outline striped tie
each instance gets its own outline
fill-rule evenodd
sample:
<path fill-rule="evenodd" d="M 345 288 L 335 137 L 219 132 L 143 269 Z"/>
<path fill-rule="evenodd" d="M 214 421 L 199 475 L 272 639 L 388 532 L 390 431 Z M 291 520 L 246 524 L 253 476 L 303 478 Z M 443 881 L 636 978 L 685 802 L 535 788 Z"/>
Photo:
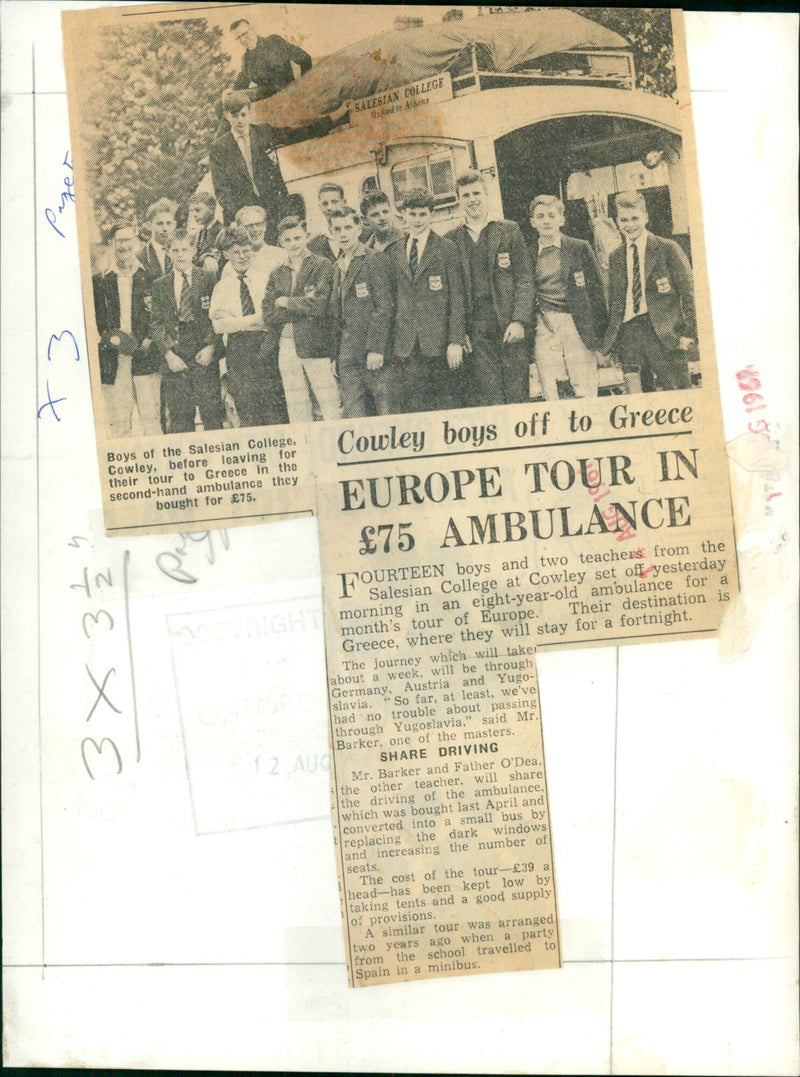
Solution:
<path fill-rule="evenodd" d="M 190 292 L 190 285 L 188 273 L 182 272 L 183 283 L 181 289 L 179 305 L 179 321 L 184 322 L 190 322 L 194 321 L 194 315 Z"/>
<path fill-rule="evenodd" d="M 633 309 L 634 315 L 638 315 L 642 301 L 642 286 L 640 261 L 638 245 L 634 242 L 632 252 L 632 287 Z"/>
<path fill-rule="evenodd" d="M 245 278 L 245 273 L 239 273 L 240 296 L 241 306 L 243 316 L 255 314 L 255 307 L 253 301 L 252 296 Z"/>
<path fill-rule="evenodd" d="M 418 242 L 417 238 L 412 238 L 409 256 L 409 268 L 413 278 L 416 274 L 418 263 Z"/>

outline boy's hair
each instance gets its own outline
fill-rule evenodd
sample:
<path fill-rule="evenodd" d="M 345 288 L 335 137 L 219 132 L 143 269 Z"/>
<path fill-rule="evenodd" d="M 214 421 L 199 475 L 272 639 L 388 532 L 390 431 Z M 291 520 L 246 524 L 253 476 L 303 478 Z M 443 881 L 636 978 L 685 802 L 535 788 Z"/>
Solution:
<path fill-rule="evenodd" d="M 177 242 L 187 241 L 192 245 L 192 240 L 185 228 L 179 228 L 174 232 L 169 241 L 168 248 L 170 248 Z"/>
<path fill-rule="evenodd" d="M 138 233 L 137 228 L 132 220 L 120 218 L 114 221 L 107 232 L 107 242 L 111 243 L 114 239 L 119 231 L 126 229 L 131 229 L 134 233 L 135 237 Z"/>
<path fill-rule="evenodd" d="M 486 185 L 485 179 L 481 173 L 476 170 L 470 169 L 459 175 L 455 183 L 457 193 L 461 188 L 474 185 L 476 183 L 480 183 L 485 189 Z"/>
<path fill-rule="evenodd" d="M 330 216 L 331 221 L 344 218 L 352 217 L 357 224 L 361 222 L 357 211 L 353 207 L 346 205 L 332 209 Z"/>
<path fill-rule="evenodd" d="M 322 195 L 323 192 L 328 191 L 333 191 L 338 193 L 339 196 L 343 201 L 344 197 L 344 190 L 342 186 L 335 182 L 331 181 L 326 181 L 318 188 L 318 197 Z"/>
<path fill-rule="evenodd" d="M 277 229 L 277 233 L 279 238 L 286 232 L 299 227 L 306 231 L 308 230 L 305 222 L 295 215 L 291 215 L 283 218 L 278 224 Z"/>
<path fill-rule="evenodd" d="M 232 224 L 226 228 L 220 237 L 219 246 L 222 251 L 226 251 L 237 245 L 250 249 L 251 245 L 250 240 L 245 230 L 236 224 Z"/>
<path fill-rule="evenodd" d="M 360 208 L 362 216 L 366 216 L 373 207 L 384 203 L 390 205 L 390 201 L 385 192 L 377 190 L 373 190 L 366 193 L 360 204 Z"/>
<path fill-rule="evenodd" d="M 188 200 L 187 206 L 190 207 L 194 204 L 204 204 L 207 208 L 215 210 L 217 205 L 216 198 L 208 192 L 202 191 L 196 191 Z"/>
<path fill-rule="evenodd" d="M 432 212 L 434 208 L 434 201 L 432 196 L 429 191 L 421 188 L 415 188 L 407 191 L 403 198 L 403 210 L 414 208 L 427 208 Z"/>
<path fill-rule="evenodd" d="M 178 207 L 176 203 L 166 198 L 161 198 L 149 206 L 145 215 L 145 221 L 150 222 L 159 213 L 165 212 L 169 213 L 174 217 L 176 214 Z"/>
<path fill-rule="evenodd" d="M 231 32 L 235 32 L 237 28 L 243 25 L 250 25 L 249 20 L 244 18 L 240 18 L 231 23 L 229 29 Z"/>
<path fill-rule="evenodd" d="M 647 208 L 645 199 L 641 191 L 630 190 L 618 194 L 615 201 L 615 209 L 623 208 L 628 209 L 642 209 L 646 212 Z"/>
<path fill-rule="evenodd" d="M 563 201 L 554 195 L 546 194 L 539 194 L 531 202 L 529 208 L 529 215 L 532 216 L 539 205 L 556 206 L 563 216 L 565 208 Z"/>
<path fill-rule="evenodd" d="M 237 114 L 242 108 L 251 106 L 251 100 L 247 92 L 242 90 L 228 90 L 222 95 L 221 102 L 222 110 L 224 113 Z"/>

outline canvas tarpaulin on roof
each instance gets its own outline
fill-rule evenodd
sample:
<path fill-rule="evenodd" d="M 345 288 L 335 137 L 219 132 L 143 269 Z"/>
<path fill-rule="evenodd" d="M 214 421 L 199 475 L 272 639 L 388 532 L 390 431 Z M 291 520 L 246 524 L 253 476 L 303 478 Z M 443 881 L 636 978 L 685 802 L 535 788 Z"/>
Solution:
<path fill-rule="evenodd" d="M 591 20 L 569 11 L 555 9 L 487 16 L 382 33 L 347 47 L 323 59 L 300 79 L 272 97 L 258 102 L 253 119 L 277 127 L 302 127 L 333 111 L 346 101 L 356 100 L 447 71 L 465 49 L 474 44 L 486 51 L 494 71 L 507 72 L 529 64 L 539 57 L 576 48 L 630 48 L 629 44 L 623 37 Z"/>

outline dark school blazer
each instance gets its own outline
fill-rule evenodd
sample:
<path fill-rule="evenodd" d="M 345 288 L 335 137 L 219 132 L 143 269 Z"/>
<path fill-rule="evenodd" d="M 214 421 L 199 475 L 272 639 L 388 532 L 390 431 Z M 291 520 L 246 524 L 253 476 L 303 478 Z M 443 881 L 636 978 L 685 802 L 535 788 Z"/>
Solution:
<path fill-rule="evenodd" d="M 680 337 L 697 338 L 697 331 L 693 275 L 688 260 L 677 242 L 648 233 L 646 237 L 644 273 L 644 293 L 648 309 L 648 316 L 659 339 L 667 351 L 678 351 Z M 622 246 L 613 251 L 609 259 L 609 321 L 602 349 L 607 352 L 613 347 L 624 317 L 628 283 L 626 245 L 624 240 Z"/>
<path fill-rule="evenodd" d="M 500 328 L 504 331 L 511 322 L 518 322 L 528 329 L 533 325 L 534 285 L 529 255 L 521 230 L 515 222 L 504 220 L 487 222 L 487 252 L 490 271 L 491 290 L 495 314 Z M 447 238 L 455 243 L 459 251 L 467 298 L 467 324 L 469 332 L 473 307 L 471 269 L 468 244 L 473 243 L 465 223 L 447 234 Z"/>
<path fill-rule="evenodd" d="M 268 353 L 277 351 L 282 330 L 287 321 L 293 324 L 295 350 L 299 358 L 331 357 L 332 344 L 330 302 L 335 266 L 328 260 L 315 254 L 306 254 L 295 280 L 288 264 L 276 267 L 270 275 L 262 302 L 263 321 L 266 327 L 266 336 L 263 347 Z M 275 299 L 282 296 L 289 297 L 287 308 L 275 308 Z"/>
<path fill-rule="evenodd" d="M 179 337 L 179 314 L 174 295 L 174 275 L 171 271 L 153 283 L 152 304 L 152 333 L 160 361 L 166 366 L 166 351 L 177 349 Z M 215 357 L 210 365 L 219 360 L 220 340 L 214 332 L 209 315 L 210 299 L 217 279 L 214 273 L 192 266 L 189 284 L 190 294 L 199 350 L 209 344 L 215 345 Z M 183 357 L 185 361 L 193 357 Z"/>
<path fill-rule="evenodd" d="M 331 319 L 334 330 L 334 354 L 340 362 L 365 366 L 367 355 L 372 352 L 387 356 L 394 311 L 390 263 L 382 253 L 370 254 L 363 244 L 359 244 L 344 275 L 340 263 L 335 266 L 331 300 Z"/>
<path fill-rule="evenodd" d="M 607 324 L 607 313 L 605 296 L 597 260 L 589 242 L 562 234 L 561 239 L 561 260 L 562 280 L 565 290 L 568 309 L 584 345 L 591 350 L 600 349 Z M 538 236 L 531 245 L 531 259 L 535 284 L 535 272 L 538 259 Z"/>
<path fill-rule="evenodd" d="M 429 358 L 443 356 L 449 344 L 466 345 L 466 304 L 465 289 L 458 250 L 453 242 L 431 231 L 415 274 L 411 274 L 406 255 L 407 236 L 387 251 L 392 266 L 393 286 L 397 304 L 394 354 L 399 358 L 409 357 L 418 341 L 421 354 Z"/>
<path fill-rule="evenodd" d="M 102 384 L 114 384 L 118 367 L 118 356 L 121 350 L 125 355 L 126 348 L 112 345 L 109 339 L 119 333 L 120 321 L 120 307 L 117 272 L 110 271 L 104 274 L 93 275 L 92 281 L 96 326 L 100 335 L 99 358 Z M 132 351 L 132 373 L 136 376 L 155 373 L 159 370 L 160 359 L 149 345 L 145 350 L 141 346 L 143 340 L 150 338 L 150 310 L 152 286 L 151 278 L 140 266 L 134 273 L 132 279 L 131 310 L 131 335 L 136 343 Z"/>

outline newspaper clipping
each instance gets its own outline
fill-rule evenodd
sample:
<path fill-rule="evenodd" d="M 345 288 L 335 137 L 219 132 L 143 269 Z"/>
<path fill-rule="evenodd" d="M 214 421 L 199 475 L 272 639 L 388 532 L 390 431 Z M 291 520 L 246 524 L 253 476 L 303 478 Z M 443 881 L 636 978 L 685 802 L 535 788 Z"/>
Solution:
<path fill-rule="evenodd" d="M 739 585 L 708 297 L 681 12 L 647 8 L 373 7 L 365 40 L 363 8 L 298 6 L 173 4 L 64 13 L 74 175 L 98 452 L 108 533 L 201 529 L 311 512 L 319 515 L 329 680 L 334 819 L 350 983 L 357 985 L 503 969 L 556 967 L 561 962 L 534 649 L 697 637 L 714 634 Z"/>

